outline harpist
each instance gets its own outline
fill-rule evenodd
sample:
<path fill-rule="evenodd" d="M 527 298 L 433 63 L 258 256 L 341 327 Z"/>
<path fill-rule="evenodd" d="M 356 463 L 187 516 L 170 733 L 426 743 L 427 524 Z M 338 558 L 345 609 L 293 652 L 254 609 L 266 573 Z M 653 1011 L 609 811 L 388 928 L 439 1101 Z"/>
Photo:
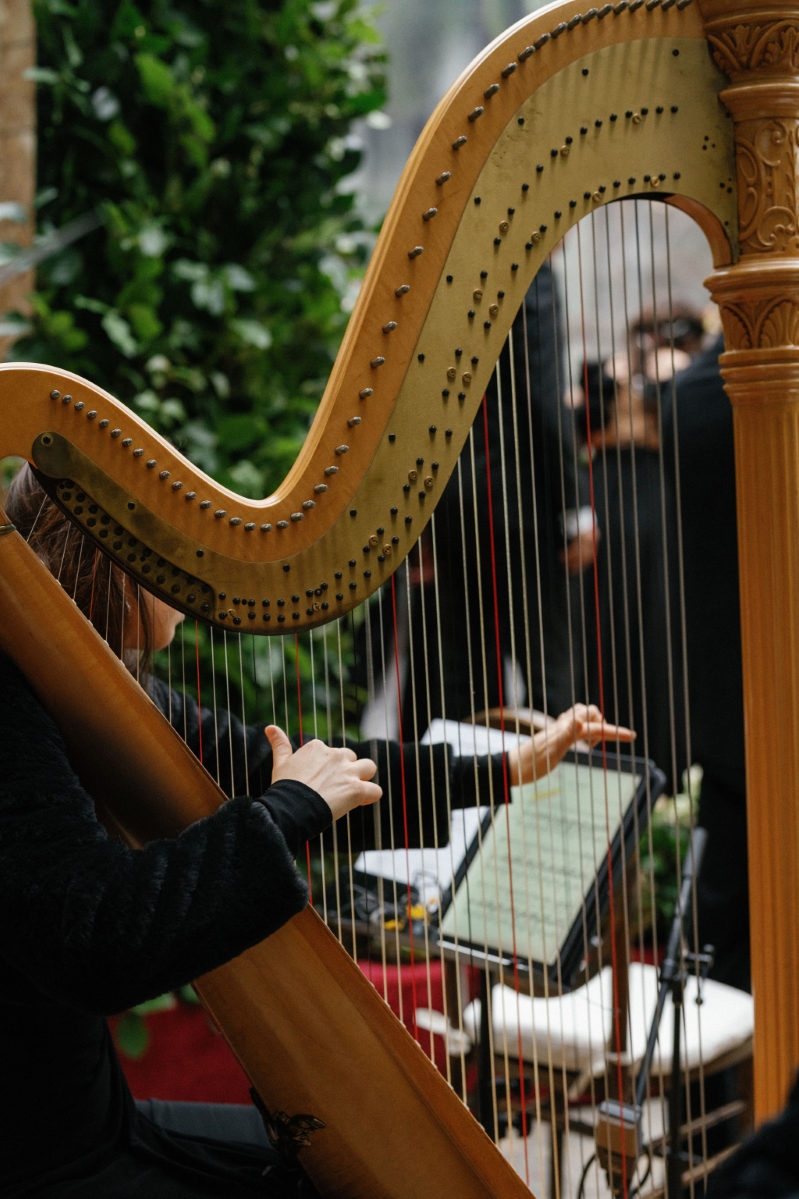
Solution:
<path fill-rule="evenodd" d="M 0 655 L 0 1000 L 2 1080 L 0 1107 L 0 1195 L 16 1197 L 186 1199 L 190 1196 L 314 1195 L 310 1182 L 271 1148 L 256 1108 L 133 1101 L 116 1056 L 104 1017 L 173 989 L 229 960 L 275 931 L 308 903 L 308 890 L 293 862 L 301 846 L 359 804 L 387 803 L 373 777 L 396 775 L 406 746 L 381 744 L 374 763 L 368 745 L 329 747 L 316 740 L 295 751 L 283 731 L 242 726 L 228 713 L 212 714 L 145 673 L 142 677 L 156 702 L 196 750 L 202 737 L 205 761 L 232 800 L 176 837 L 134 851 L 108 836 L 69 762 L 59 733 L 16 668 Z M 6 506 L 9 517 L 116 651 L 128 662 L 169 644 L 181 615 L 155 599 L 141 612 L 122 575 L 93 549 L 85 549 L 25 466 L 12 485 Z M 480 759 L 477 785 L 472 760 L 465 770 L 439 746 L 420 758 L 423 826 L 409 829 L 416 845 L 428 838 L 434 796 L 443 796 L 446 771 L 455 805 L 485 803 L 491 781 L 496 798 L 502 796 L 502 755 Z M 578 705 L 523 748 L 507 754 L 511 782 L 542 776 L 558 762 L 574 739 L 630 738 L 631 733 L 604 724 L 597 709 Z M 407 775 L 409 815 L 416 812 L 416 761 Z M 229 743 L 247 747 L 248 778 L 243 753 L 229 754 Z"/>

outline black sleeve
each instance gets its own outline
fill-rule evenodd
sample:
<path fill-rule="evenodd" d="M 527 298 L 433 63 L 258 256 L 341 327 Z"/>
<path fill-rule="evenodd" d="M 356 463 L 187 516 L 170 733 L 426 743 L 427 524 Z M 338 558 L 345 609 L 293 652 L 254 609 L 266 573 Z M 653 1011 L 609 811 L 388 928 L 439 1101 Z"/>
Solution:
<path fill-rule="evenodd" d="M 346 821 L 338 821 L 337 839 L 342 851 L 350 845 L 354 851 L 393 843 L 404 846 L 406 824 L 409 847 L 449 844 L 449 810 L 504 803 L 503 755 L 456 757 L 448 745 L 423 746 L 412 743 L 346 741 L 359 758 L 371 757 L 378 765 L 376 780 L 384 794 L 376 809 L 358 809 L 351 815 L 348 832 Z M 180 694 L 154 678 L 148 688 L 153 699 L 198 756 L 202 733 L 203 763 L 228 795 L 261 795 L 270 784 L 272 765 L 271 747 L 260 725 L 246 725 L 220 708 L 215 712 L 198 706 L 192 696 Z M 287 841 L 301 833 L 294 829 L 292 816 Z M 312 826 L 316 817 L 309 814 L 314 837 L 324 829 Z M 341 745 L 343 740 L 333 738 L 330 744 Z M 298 748 L 297 737 L 291 741 Z"/>
<path fill-rule="evenodd" d="M 271 786 L 259 800 L 266 808 L 280 830 L 293 857 L 297 856 L 302 846 L 308 841 L 316 837 L 332 825 L 332 813 L 330 807 L 318 793 L 302 782 L 285 779 Z"/>
<path fill-rule="evenodd" d="M 272 763 L 271 747 L 264 733 L 264 724 L 245 724 L 221 706 L 199 706 L 192 696 L 170 688 L 160 679 L 149 677 L 146 687 L 152 699 L 228 796 L 262 795 L 270 784 Z"/>
<path fill-rule="evenodd" d="M 269 810 L 294 801 L 287 783 L 278 784 L 261 803 L 243 797 L 224 804 L 214 815 L 196 822 L 175 839 L 157 841 L 138 851 L 111 840 L 97 820 L 92 801 L 69 765 L 59 733 L 13 664 L 0 658 L 0 954 L 26 974 L 41 991 L 77 1007 L 103 1013 L 115 1012 L 177 987 L 231 959 L 277 930 L 307 904 L 307 889 L 294 865 L 292 852 Z"/>

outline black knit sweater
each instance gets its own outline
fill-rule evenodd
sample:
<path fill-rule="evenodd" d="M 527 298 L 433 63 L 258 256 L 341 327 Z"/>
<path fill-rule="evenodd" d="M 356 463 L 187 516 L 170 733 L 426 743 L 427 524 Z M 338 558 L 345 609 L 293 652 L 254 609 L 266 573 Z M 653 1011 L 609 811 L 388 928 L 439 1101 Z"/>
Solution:
<path fill-rule="evenodd" d="M 109 837 L 96 818 L 93 802 L 70 767 L 59 732 L 15 666 L 0 655 L 0 1197 L 58 1193 L 64 1179 L 89 1178 L 116 1153 L 146 1153 L 138 1137 L 135 1112 L 103 1017 L 177 987 L 225 962 L 274 932 L 307 904 L 307 889 L 292 860 L 301 842 L 320 833 L 331 818 L 328 806 L 303 784 L 278 782 L 257 802 L 243 794 L 265 792 L 271 776 L 271 751 L 261 730 L 245 727 L 222 713 L 198 712 L 197 705 L 155 683 L 154 698 L 196 748 L 202 724 L 204 761 L 234 798 L 172 840 L 159 840 L 135 852 Z M 406 754 L 406 802 L 412 842 L 418 843 L 417 784 L 435 796 L 440 840 L 446 831 L 446 791 L 456 806 L 476 800 L 475 764 L 452 762 L 442 746 L 423 751 L 417 764 L 413 747 L 377 746 L 387 806 L 390 792 L 396 809 L 401 784 L 400 755 Z M 483 803 L 492 789 L 501 802 L 501 765 L 497 758 L 477 763 Z M 374 842 L 374 820 L 352 822 L 354 835 L 366 846 Z M 245 741 L 249 778 L 243 769 Z M 362 756 L 376 747 L 357 746 Z"/>

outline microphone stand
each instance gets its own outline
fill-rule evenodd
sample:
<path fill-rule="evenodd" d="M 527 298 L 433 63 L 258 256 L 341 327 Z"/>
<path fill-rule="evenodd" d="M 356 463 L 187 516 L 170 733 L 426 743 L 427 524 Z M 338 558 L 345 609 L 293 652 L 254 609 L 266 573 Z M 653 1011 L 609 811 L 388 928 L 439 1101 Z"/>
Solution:
<path fill-rule="evenodd" d="M 674 1013 L 671 1082 L 669 1097 L 669 1132 L 667 1154 L 667 1199 L 681 1199 L 683 1165 L 680 1151 L 681 1093 L 680 1087 L 682 1012 L 688 962 L 699 963 L 701 976 L 705 977 L 712 963 L 711 946 L 699 954 L 686 953 L 682 948 L 685 919 L 689 911 L 694 879 L 698 876 L 707 840 L 707 831 L 702 828 L 694 828 L 683 867 L 683 881 L 675 910 L 664 961 L 661 968 L 658 998 L 649 1031 L 646 1050 L 636 1081 L 634 1104 L 623 1103 L 619 1100 L 606 1100 L 600 1106 L 596 1134 L 597 1153 L 615 1196 L 623 1193 L 623 1177 L 630 1182 L 641 1153 L 641 1116 L 665 1004 L 671 993 Z"/>

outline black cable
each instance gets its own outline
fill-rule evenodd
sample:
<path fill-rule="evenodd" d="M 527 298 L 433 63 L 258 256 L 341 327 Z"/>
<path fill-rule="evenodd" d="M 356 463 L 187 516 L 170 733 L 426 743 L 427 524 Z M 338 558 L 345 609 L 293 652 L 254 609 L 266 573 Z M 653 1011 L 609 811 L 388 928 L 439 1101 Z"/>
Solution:
<path fill-rule="evenodd" d="M 588 1160 L 582 1172 L 576 1196 L 576 1199 L 583 1199 L 585 1183 L 589 1169 L 596 1159 L 596 1153 L 594 1153 Z"/>

